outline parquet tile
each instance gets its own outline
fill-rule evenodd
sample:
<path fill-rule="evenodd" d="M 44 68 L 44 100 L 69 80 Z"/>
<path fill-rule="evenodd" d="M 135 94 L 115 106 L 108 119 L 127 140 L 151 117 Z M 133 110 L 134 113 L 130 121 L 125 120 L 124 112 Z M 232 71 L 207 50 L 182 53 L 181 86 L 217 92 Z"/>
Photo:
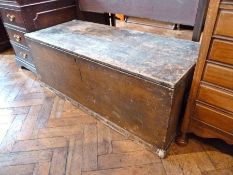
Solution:
<path fill-rule="evenodd" d="M 211 141 L 205 141 L 196 137 L 191 138 L 188 146 L 183 148 L 179 147 L 175 144 L 172 145 L 169 155 L 166 159 L 161 160 L 155 155 L 136 143 L 121 135 L 115 131 L 101 123 L 80 109 L 74 106 L 68 101 L 56 95 L 43 87 L 34 75 L 28 71 L 17 68 L 14 59 L 14 55 L 12 51 L 8 51 L 0 54 L 0 175 L 106 175 L 233 175 L 233 148 L 221 142 L 215 140 Z"/>
<path fill-rule="evenodd" d="M 33 174 L 34 169 L 35 165 L 33 164 L 29 164 L 27 165 L 21 165 L 11 166 L 1 167 L 0 172 L 1 175 L 5 174 L 10 175 L 15 175 L 17 171 L 17 175 L 26 175 Z"/>

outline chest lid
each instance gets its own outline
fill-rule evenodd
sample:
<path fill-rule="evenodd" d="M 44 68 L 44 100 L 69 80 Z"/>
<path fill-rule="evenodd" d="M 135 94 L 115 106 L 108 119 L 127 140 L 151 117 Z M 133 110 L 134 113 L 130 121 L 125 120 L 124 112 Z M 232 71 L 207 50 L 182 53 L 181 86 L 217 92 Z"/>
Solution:
<path fill-rule="evenodd" d="M 141 32 L 129 30 L 124 30 L 117 28 L 104 25 L 76 20 L 72 21 L 55 26 L 32 33 L 26 34 L 26 38 L 39 43 L 58 48 L 65 51 L 82 57 L 89 60 L 94 61 L 119 70 L 139 77 L 170 88 L 174 88 L 179 81 L 184 77 L 195 64 L 197 57 L 198 59 L 199 44 L 194 42 L 167 37 Z"/>

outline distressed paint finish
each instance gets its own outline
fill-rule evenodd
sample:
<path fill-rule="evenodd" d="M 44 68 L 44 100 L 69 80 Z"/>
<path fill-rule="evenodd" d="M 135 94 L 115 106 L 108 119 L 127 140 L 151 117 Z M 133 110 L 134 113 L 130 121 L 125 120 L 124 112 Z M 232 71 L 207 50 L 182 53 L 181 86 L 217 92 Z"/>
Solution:
<path fill-rule="evenodd" d="M 122 128 L 151 146 L 162 149 L 167 149 L 176 134 L 176 127 L 179 116 L 184 93 L 186 88 L 186 83 L 192 74 L 192 70 L 195 63 L 199 45 L 192 42 L 170 38 L 139 32 L 117 29 L 87 22 L 75 21 L 66 23 L 30 34 L 28 33 L 26 37 L 32 51 L 34 60 L 39 74 L 43 82 L 93 111 L 109 122 L 113 128 L 114 124 Z"/>
<path fill-rule="evenodd" d="M 25 35 L 33 40 L 50 45 L 77 55 L 83 56 L 88 59 L 99 62 L 118 69 L 125 71 L 154 82 L 168 87 L 173 88 L 194 65 L 199 51 L 199 44 L 194 42 L 176 39 L 142 32 L 127 30 L 123 30 L 99 24 L 74 20 L 70 22 L 59 25 L 32 33 Z"/>

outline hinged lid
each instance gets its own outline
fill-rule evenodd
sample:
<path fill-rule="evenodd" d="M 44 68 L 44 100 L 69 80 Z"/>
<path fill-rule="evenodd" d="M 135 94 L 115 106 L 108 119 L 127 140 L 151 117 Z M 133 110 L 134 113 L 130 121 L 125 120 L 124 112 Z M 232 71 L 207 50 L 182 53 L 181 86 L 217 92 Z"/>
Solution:
<path fill-rule="evenodd" d="M 137 76 L 153 82 L 173 89 L 176 85 L 187 73 L 195 64 L 197 57 L 198 59 L 199 44 L 194 42 L 161 36 L 147 33 L 129 30 L 121 30 L 121 29 L 104 25 L 75 20 L 32 33 L 26 34 L 26 37 L 37 42 L 61 49 L 65 51 L 108 66 Z"/>

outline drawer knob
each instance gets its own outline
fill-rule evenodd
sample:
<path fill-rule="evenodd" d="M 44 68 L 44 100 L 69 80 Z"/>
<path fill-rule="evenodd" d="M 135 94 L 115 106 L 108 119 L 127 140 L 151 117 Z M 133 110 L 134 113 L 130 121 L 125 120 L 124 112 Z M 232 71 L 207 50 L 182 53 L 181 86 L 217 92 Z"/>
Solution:
<path fill-rule="evenodd" d="M 26 53 L 20 52 L 20 54 L 22 57 L 22 58 L 26 59 L 28 56 Z"/>
<path fill-rule="evenodd" d="M 14 34 L 14 37 L 17 42 L 20 42 L 21 40 L 21 36 L 16 34 Z"/>
<path fill-rule="evenodd" d="M 8 17 L 9 21 L 13 22 L 15 20 L 15 16 L 13 15 L 7 14 L 7 19 Z"/>

